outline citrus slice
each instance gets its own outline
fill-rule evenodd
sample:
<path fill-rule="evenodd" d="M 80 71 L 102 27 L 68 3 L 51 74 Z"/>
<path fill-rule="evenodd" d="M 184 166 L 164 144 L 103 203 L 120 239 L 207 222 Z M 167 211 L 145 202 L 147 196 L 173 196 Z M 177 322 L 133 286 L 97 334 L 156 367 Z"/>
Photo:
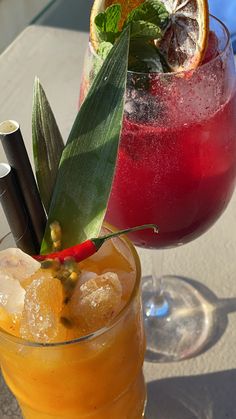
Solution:
<path fill-rule="evenodd" d="M 95 51 L 97 51 L 99 44 L 99 39 L 98 39 L 96 27 L 95 22 L 95 17 L 101 12 L 105 10 L 105 0 L 94 0 L 94 2 L 91 10 L 90 19 L 90 41 Z"/>
<path fill-rule="evenodd" d="M 99 43 L 95 26 L 94 21 L 97 14 L 103 11 L 108 7 L 114 4 L 120 3 L 119 4 L 121 5 L 122 9 L 121 21 L 120 23 L 122 28 L 122 26 L 126 18 L 131 11 L 145 1 L 143 0 L 94 0 L 94 3 L 91 11 L 90 20 L 90 40 L 95 50 L 97 50 Z"/>
<path fill-rule="evenodd" d="M 162 1 L 170 15 L 170 20 L 163 37 L 158 44 L 158 46 L 172 71 L 177 72 L 185 70 L 190 70 L 196 68 L 200 64 L 204 57 L 207 46 L 209 27 L 209 17 L 208 4 L 207 0 L 162 0 Z"/>
<path fill-rule="evenodd" d="M 156 44 L 163 55 L 171 70 L 175 72 L 194 69 L 201 63 L 204 57 L 207 46 L 209 27 L 209 13 L 207 0 L 161 0 L 165 6 L 170 16 L 170 20 L 162 39 L 157 41 Z M 98 48 L 99 42 L 94 21 L 97 14 L 105 10 L 109 6 L 116 3 L 122 4 L 122 24 L 130 11 L 145 1 L 143 0 L 95 0 L 92 9 L 90 21 L 90 38 L 95 51 Z"/>

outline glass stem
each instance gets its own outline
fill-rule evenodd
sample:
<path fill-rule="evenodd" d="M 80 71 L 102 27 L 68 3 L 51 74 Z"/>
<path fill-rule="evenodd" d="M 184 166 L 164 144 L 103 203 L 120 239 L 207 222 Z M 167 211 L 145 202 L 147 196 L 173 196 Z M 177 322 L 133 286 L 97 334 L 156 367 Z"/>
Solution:
<path fill-rule="evenodd" d="M 155 295 L 159 295 L 161 298 L 162 292 L 162 279 L 164 260 L 164 254 L 162 250 L 155 250 L 155 249 L 151 251 L 152 253 L 151 257 L 152 269 L 152 275 L 153 291 Z"/>
<path fill-rule="evenodd" d="M 162 285 L 162 276 L 164 260 L 164 253 L 161 249 L 160 251 L 156 250 L 152 250 L 152 286 L 153 290 L 152 292 L 152 296 L 149 301 L 146 308 L 146 315 L 149 317 L 165 317 L 169 312 L 169 305 L 167 300 L 166 300 Z"/>

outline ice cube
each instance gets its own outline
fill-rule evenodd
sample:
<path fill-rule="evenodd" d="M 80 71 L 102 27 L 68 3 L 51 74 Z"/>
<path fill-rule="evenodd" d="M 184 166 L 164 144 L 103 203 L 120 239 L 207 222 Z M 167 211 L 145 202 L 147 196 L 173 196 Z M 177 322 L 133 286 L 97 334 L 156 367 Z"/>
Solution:
<path fill-rule="evenodd" d="M 30 276 L 36 272 L 40 268 L 41 264 L 35 260 L 30 256 L 21 250 L 17 248 L 11 248 L 0 251 L 0 271 L 3 271 L 14 278 L 20 281 Z"/>
<path fill-rule="evenodd" d="M 228 84 L 225 82 L 226 70 L 220 59 L 215 59 L 210 66 L 200 66 L 198 70 L 188 74 L 187 72 L 185 77 L 175 77 L 172 82 L 171 87 L 171 94 L 166 102 L 168 106 L 170 118 L 169 121 L 172 125 L 172 127 L 201 122 L 212 117 L 229 98 L 229 92 L 227 88 Z"/>
<path fill-rule="evenodd" d="M 19 281 L 4 272 L 0 272 L 0 306 L 5 308 L 6 311 L 13 314 L 21 313 L 23 309 L 24 304 L 25 292 L 24 288 L 20 285 Z"/>
<path fill-rule="evenodd" d="M 79 287 L 84 283 L 91 279 L 96 277 L 97 275 L 97 273 L 90 271 L 82 270 L 79 278 L 79 282 L 78 283 Z"/>
<path fill-rule="evenodd" d="M 70 305 L 71 316 L 73 317 L 78 324 L 88 332 L 94 331 L 108 324 L 120 311 L 122 294 L 122 287 L 120 282 L 116 273 L 109 272 L 97 276 L 87 281 L 79 287 L 79 293 L 74 293 L 71 300 Z"/>
<path fill-rule="evenodd" d="M 136 90 L 132 88 L 127 90 L 126 94 L 125 109 L 125 114 L 126 118 L 130 119 L 138 123 L 155 123 L 163 117 L 164 108 L 161 102 L 160 98 L 157 98 L 151 94 L 148 93 L 147 89 L 145 90 L 142 89 Z"/>
<path fill-rule="evenodd" d="M 42 276 L 41 278 L 33 280 L 31 284 L 26 289 L 25 302 L 20 327 L 20 333 L 23 338 L 39 342 L 52 342 L 57 335 L 59 326 L 60 314 L 63 302 L 63 291 L 61 282 L 57 278 Z"/>
<path fill-rule="evenodd" d="M 126 271 L 121 270 L 117 270 L 116 273 L 122 286 L 122 307 L 128 302 L 132 294 L 135 284 L 136 279 L 136 275 L 135 271 L 128 272 Z M 104 269 L 104 273 L 106 272 Z"/>

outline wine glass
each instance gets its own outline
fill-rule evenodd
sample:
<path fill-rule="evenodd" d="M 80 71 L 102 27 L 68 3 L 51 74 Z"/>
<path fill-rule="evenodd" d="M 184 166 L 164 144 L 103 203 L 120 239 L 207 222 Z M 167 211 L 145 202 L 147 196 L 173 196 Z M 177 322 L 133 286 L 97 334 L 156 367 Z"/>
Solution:
<path fill-rule="evenodd" d="M 159 227 L 159 235 L 149 231 L 135 232 L 129 236 L 137 246 L 155 249 L 171 248 L 188 243 L 207 231 L 221 215 L 229 202 L 234 190 L 236 174 L 236 83 L 234 59 L 228 30 L 219 20 L 211 16 L 208 48 L 202 65 L 195 70 L 178 73 L 144 73 L 128 72 L 124 117 L 117 166 L 106 218 L 111 223 L 120 228 L 148 223 L 156 223 Z M 177 277 L 169 276 L 158 277 L 157 251 L 153 252 L 153 276 L 143 279 L 143 306 L 145 318 L 148 349 L 156 355 L 156 360 L 165 361 L 174 361 L 189 357 L 199 352 L 207 341 L 211 320 L 211 315 L 201 294 L 189 283 Z M 102 62 L 90 46 L 86 61 L 80 96 L 81 102 Z"/>

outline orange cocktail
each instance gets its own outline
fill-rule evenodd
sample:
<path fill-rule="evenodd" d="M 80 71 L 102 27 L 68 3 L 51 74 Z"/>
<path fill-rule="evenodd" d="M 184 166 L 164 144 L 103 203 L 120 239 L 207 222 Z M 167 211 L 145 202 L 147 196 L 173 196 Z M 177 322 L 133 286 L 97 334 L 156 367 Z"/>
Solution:
<path fill-rule="evenodd" d="M 40 269 L 29 278 L 21 279 L 20 284 L 25 291 L 23 312 L 14 315 L 2 307 L 0 313 L 0 324 L 5 330 L 0 332 L 0 360 L 3 374 L 8 385 L 19 402 L 23 415 L 27 419 L 48 419 L 53 418 L 80 419 L 84 418 L 105 419 L 139 419 L 143 417 L 146 394 L 142 370 L 145 347 L 140 298 L 140 267 L 139 260 L 134 248 L 127 240 L 115 239 L 106 243 L 95 255 L 80 263 L 81 291 L 91 280 L 92 273 L 96 275 L 96 281 L 112 272 L 117 275 L 121 288 L 120 302 L 113 311 L 109 307 L 90 322 L 93 308 L 81 305 L 78 322 L 68 306 L 59 313 L 64 320 L 55 323 L 56 333 L 50 322 L 55 314 L 55 307 L 59 303 L 54 301 L 53 313 L 42 311 L 42 328 L 34 329 L 35 316 L 39 321 L 42 302 L 38 306 L 30 307 L 36 294 L 35 285 L 47 281 L 50 276 L 50 271 Z M 58 298 L 57 292 L 50 297 L 50 287 L 41 293 L 47 301 Z M 99 297 L 94 287 L 90 295 L 85 297 L 91 300 L 91 295 L 95 292 L 93 305 L 97 305 Z M 104 283 L 103 294 L 110 287 L 110 292 L 114 283 L 108 285 Z M 39 336 L 39 342 L 34 342 L 32 336 Z M 106 318 L 106 324 L 102 324 L 108 312 L 111 318 Z M 71 318 L 70 322 L 65 321 L 66 316 Z M 100 328 L 96 331 L 96 321 Z M 28 335 L 30 339 L 22 339 Z M 31 324 L 25 324 L 28 320 Z M 83 309 L 85 316 L 83 320 Z M 27 300 L 31 296 L 31 301 Z"/>

